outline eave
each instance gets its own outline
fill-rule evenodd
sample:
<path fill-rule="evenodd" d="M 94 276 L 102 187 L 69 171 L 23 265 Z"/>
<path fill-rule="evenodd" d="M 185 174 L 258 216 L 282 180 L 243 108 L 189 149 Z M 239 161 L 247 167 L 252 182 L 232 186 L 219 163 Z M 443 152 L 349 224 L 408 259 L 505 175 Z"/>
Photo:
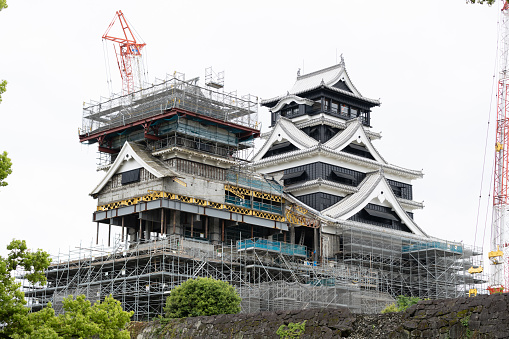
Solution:
<path fill-rule="evenodd" d="M 320 144 L 304 150 L 297 150 L 278 155 L 273 156 L 259 160 L 250 164 L 252 167 L 257 169 L 266 167 L 286 161 L 291 161 L 316 155 L 322 154 L 326 156 L 331 156 L 338 160 L 341 160 L 352 163 L 369 168 L 370 169 L 377 170 L 381 168 L 388 173 L 394 174 L 412 179 L 416 179 L 424 177 L 422 171 L 419 171 L 402 168 L 391 164 L 381 164 L 373 160 L 354 155 L 341 151 L 335 151 L 327 148 Z"/>

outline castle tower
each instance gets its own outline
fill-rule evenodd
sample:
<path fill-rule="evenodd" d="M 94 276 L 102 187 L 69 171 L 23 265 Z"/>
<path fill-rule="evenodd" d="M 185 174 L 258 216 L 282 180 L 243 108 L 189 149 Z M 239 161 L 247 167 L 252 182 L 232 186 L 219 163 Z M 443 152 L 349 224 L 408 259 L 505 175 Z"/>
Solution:
<path fill-rule="evenodd" d="M 259 136 L 257 116 L 258 99 L 250 95 L 239 97 L 232 93 L 224 92 L 222 83 L 211 81 L 208 76 L 206 86 L 200 86 L 197 78 L 184 81 L 184 75 L 176 73 L 166 80 L 132 94 L 89 105 L 84 108 L 80 142 L 87 144 L 97 144 L 100 158 L 99 169 L 105 171 L 104 177 L 90 194 L 98 201 L 97 211 L 92 215 L 99 233 L 100 224 L 107 224 L 111 235 L 111 226 L 122 227 L 122 240 L 132 242 L 170 235 L 174 235 L 206 241 L 212 244 L 233 242 L 241 238 L 265 237 L 288 229 L 283 216 L 282 187 L 274 183 L 267 183 L 261 176 L 240 171 L 238 166 L 244 162 L 253 145 L 253 139 Z"/>
<path fill-rule="evenodd" d="M 373 145 L 373 141 L 381 138 L 380 134 L 371 130 L 371 110 L 380 105 L 379 101 L 364 97 L 353 84 L 342 60 L 339 64 L 308 74 L 298 76 L 291 90 L 284 95 L 260 101 L 262 105 L 269 108 L 271 116 L 271 130 L 261 136 L 266 141 L 254 156 L 250 167 L 282 185 L 288 201 L 297 204 L 320 220 L 319 234 L 310 232 L 308 228 L 289 225 L 291 241 L 314 249 L 316 256 L 324 265 L 330 260 L 348 265 L 343 268 L 349 270 L 362 269 L 364 277 L 373 276 L 358 285 L 363 289 L 385 290 L 394 296 L 402 294 L 430 298 L 458 296 L 458 282 L 451 284 L 436 277 L 450 275 L 453 265 L 469 266 L 470 255 L 478 256 L 482 253 L 474 251 L 464 252 L 462 244 L 449 242 L 429 236 L 418 226 L 413 217 L 414 210 L 423 208 L 423 203 L 413 200 L 412 181 L 423 177 L 423 172 L 404 168 L 388 162 Z M 473 284 L 484 281 L 464 275 L 463 285 L 467 281 Z M 412 278 L 421 281 L 416 285 L 409 282 Z M 448 279 L 452 282 L 454 276 L 461 273 L 452 273 Z M 459 259 L 466 254 L 465 259 Z"/>
<path fill-rule="evenodd" d="M 426 236 L 413 220 L 413 210 L 423 208 L 422 203 L 413 200 L 411 181 L 424 176 L 421 171 L 407 169 L 388 163 L 373 146 L 372 141 L 380 138 L 380 134 L 371 131 L 370 124 L 371 109 L 380 105 L 379 101 L 363 97 L 352 82 L 343 62 L 331 67 L 298 77 L 292 89 L 285 95 L 262 101 L 262 105 L 268 107 L 271 113 L 271 131 L 265 135 L 266 141 L 254 158 L 252 165 L 258 171 L 273 177 L 285 187 L 285 191 L 316 211 L 341 222 L 366 224 Z"/>

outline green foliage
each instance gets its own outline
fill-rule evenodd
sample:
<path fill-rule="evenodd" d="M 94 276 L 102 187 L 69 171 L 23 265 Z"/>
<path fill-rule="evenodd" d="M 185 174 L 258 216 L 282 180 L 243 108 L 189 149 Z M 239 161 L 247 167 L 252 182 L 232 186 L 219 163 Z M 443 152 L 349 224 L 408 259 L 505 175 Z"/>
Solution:
<path fill-rule="evenodd" d="M 64 314 L 56 316 L 50 302 L 46 308 L 37 312 L 29 313 L 29 309 L 25 306 L 26 302 L 23 292 L 19 289 L 21 284 L 16 282 L 11 273 L 19 267 L 28 273 L 23 277 L 30 283 L 43 285 L 47 282 L 44 272 L 51 262 L 49 254 L 41 250 L 33 252 L 29 251 L 24 240 L 12 240 L 7 248 L 10 252 L 6 258 L 0 257 L 0 322 L 3 326 L 0 330 L 0 338 L 4 337 L 16 339 L 27 338 L 33 339 L 54 338 L 87 338 L 100 334 L 100 338 L 115 339 L 128 339 L 131 335 L 124 329 L 133 313 L 123 311 L 119 302 L 109 296 L 102 302 L 97 302 L 93 305 L 82 295 L 74 299 L 72 295 L 63 299 Z"/>
<path fill-rule="evenodd" d="M 124 329 L 130 318 L 134 312 L 127 312 L 122 310 L 120 302 L 114 299 L 111 295 L 105 298 L 104 302 L 97 301 L 92 307 L 90 301 L 86 299 L 84 295 L 80 295 L 74 299 L 72 295 L 64 299 L 63 306 L 65 313 L 57 317 L 58 328 L 55 329 L 62 337 L 74 337 L 87 338 L 98 334 L 102 338 L 115 339 L 130 338 L 129 332 Z"/>
<path fill-rule="evenodd" d="M 400 311 L 404 311 L 409 307 L 412 305 L 417 304 L 421 299 L 417 297 L 409 297 L 402 295 L 401 295 L 397 297 L 397 304 L 398 308 Z"/>
<path fill-rule="evenodd" d="M 473 4 L 477 3 L 481 4 L 485 4 L 485 3 L 489 5 L 490 6 L 494 4 L 495 2 L 495 0 L 466 0 L 467 3 L 471 3 Z"/>
<path fill-rule="evenodd" d="M 397 297 L 396 304 L 391 304 L 384 308 L 381 312 L 382 314 L 389 313 L 405 311 L 406 309 L 412 305 L 417 304 L 421 299 L 417 297 L 409 297 L 402 295 L 401 295 Z"/>
<path fill-rule="evenodd" d="M 130 339 L 130 334 L 125 328 L 131 317 L 134 312 L 127 312 L 122 310 L 120 303 L 111 296 L 106 297 L 103 302 L 98 301 L 92 306 L 90 301 L 86 300 L 84 295 L 77 296 L 76 299 L 71 295 L 63 299 L 63 305 L 64 313 L 56 316 L 50 303 L 47 307 L 40 311 L 28 314 L 27 321 L 27 326 L 25 332 L 14 336 L 13 339 L 30 338 L 88 338 L 99 335 L 101 339 Z"/>
<path fill-rule="evenodd" d="M 300 338 L 300 337 L 305 331 L 305 325 L 307 320 L 306 320 L 300 323 L 295 323 L 291 322 L 287 325 L 289 326 L 281 325 L 277 330 L 276 334 L 279 335 L 280 339 L 287 338 Z"/>
<path fill-rule="evenodd" d="M 21 284 L 16 282 L 11 272 L 19 268 L 23 268 L 28 274 L 25 278 L 33 284 L 39 283 L 43 285 L 47 282 L 43 272 L 49 265 L 51 261 L 48 254 L 40 249 L 33 253 L 28 250 L 25 241 L 19 240 L 13 240 L 6 248 L 10 251 L 6 259 L 0 256 L 0 324 L 5 324 L 0 330 L 0 336 L 11 336 L 17 333 L 23 333 L 28 325 L 27 320 L 28 308 L 25 307 L 26 302 L 23 292 L 19 290 Z"/>
<path fill-rule="evenodd" d="M 179 318 L 199 316 L 207 316 L 221 314 L 235 314 L 240 312 L 240 305 L 241 299 L 234 288 L 226 282 L 209 278 L 199 278 L 197 279 L 189 279 L 177 287 L 172 290 L 170 295 L 167 299 L 164 311 L 167 318 Z"/>
<path fill-rule="evenodd" d="M 392 303 L 384 308 L 381 312 L 383 314 L 388 313 L 392 313 L 399 312 L 399 310 L 396 304 Z"/>
<path fill-rule="evenodd" d="M 11 168 L 12 164 L 11 160 L 8 156 L 7 158 L 8 153 L 5 151 L 2 153 L 0 153 L 0 187 L 9 185 L 8 184 L 8 183 L 4 181 L 5 178 L 12 173 L 12 169 Z"/>
<path fill-rule="evenodd" d="M 470 330 L 469 325 L 470 318 L 470 314 L 460 320 L 461 324 L 465 327 L 465 332 L 466 338 L 471 338 L 473 334 L 472 330 Z"/>
<path fill-rule="evenodd" d="M 6 80 L 2 80 L 1 82 L 0 80 L 0 104 L 2 101 L 2 95 L 6 90 L 7 81 Z M 6 1 L 4 0 L 0 0 L 0 12 L 2 8 L 2 1 Z M 6 8 L 7 5 L 6 4 L 4 8 Z"/>

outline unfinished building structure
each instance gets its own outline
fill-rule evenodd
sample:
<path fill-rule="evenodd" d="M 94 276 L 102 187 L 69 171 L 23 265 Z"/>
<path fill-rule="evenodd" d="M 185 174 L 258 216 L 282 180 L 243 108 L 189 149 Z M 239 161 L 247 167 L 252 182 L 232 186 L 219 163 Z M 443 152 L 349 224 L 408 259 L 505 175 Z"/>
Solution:
<path fill-rule="evenodd" d="M 268 310 L 347 306 L 355 312 L 377 312 L 400 294 L 425 298 L 458 297 L 484 285 L 483 273 L 469 274 L 467 270 L 478 265 L 482 254 L 476 249 L 428 236 L 414 221 L 412 211 L 423 204 L 413 200 L 411 180 L 422 177 L 422 172 L 402 168 L 388 163 L 373 146 L 372 141 L 381 135 L 370 130 L 371 110 L 380 102 L 363 97 L 353 85 L 342 62 L 329 68 L 298 77 L 293 89 L 283 96 L 261 101 L 271 112 L 271 130 L 263 135 L 266 143 L 254 154 L 252 141 L 260 136 L 257 98 L 249 95 L 240 97 L 224 92 L 222 79 L 209 72 L 202 87 L 196 78 L 189 80 L 177 73 L 143 90 L 85 107 L 80 142 L 99 145 L 99 169 L 106 173 L 91 194 L 99 203 L 92 217 L 98 227 L 121 227 L 121 237 L 108 240 L 108 247 L 88 246 L 55 258 L 47 273 L 49 284 L 42 288 L 35 286 L 25 291 L 33 307 L 42 307 L 50 300 L 57 306 L 64 295 L 82 293 L 92 300 L 111 294 L 123 303 L 124 309 L 135 311 L 134 320 L 148 319 L 161 314 L 166 297 L 175 286 L 190 278 L 208 276 L 227 281 L 236 287 L 242 299 L 242 312 Z"/>

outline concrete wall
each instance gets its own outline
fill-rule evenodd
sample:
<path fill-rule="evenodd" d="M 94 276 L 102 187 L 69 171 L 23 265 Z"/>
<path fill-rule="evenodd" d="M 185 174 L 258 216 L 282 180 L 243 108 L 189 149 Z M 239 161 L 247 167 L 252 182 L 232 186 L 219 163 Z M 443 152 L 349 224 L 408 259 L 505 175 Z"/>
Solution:
<path fill-rule="evenodd" d="M 194 177 L 189 176 L 182 180 L 187 184 L 187 188 L 169 178 L 164 178 L 164 191 L 172 193 L 206 200 L 220 203 L 224 203 L 224 184 Z"/>
<path fill-rule="evenodd" d="M 109 203 L 123 200 L 141 196 L 148 194 L 148 190 L 163 190 L 164 186 L 162 177 L 159 179 L 153 179 L 125 185 L 118 187 L 112 188 L 108 185 L 99 193 L 98 198 L 98 205 L 104 205 Z"/>
<path fill-rule="evenodd" d="M 187 184 L 187 188 L 169 178 L 156 178 L 148 180 L 143 180 L 139 182 L 125 185 L 111 185 L 111 180 L 98 195 L 98 205 L 104 205 L 109 203 L 132 198 L 147 195 L 149 190 L 155 190 L 162 191 L 220 203 L 224 203 L 224 184 L 190 176 L 182 180 Z"/>

